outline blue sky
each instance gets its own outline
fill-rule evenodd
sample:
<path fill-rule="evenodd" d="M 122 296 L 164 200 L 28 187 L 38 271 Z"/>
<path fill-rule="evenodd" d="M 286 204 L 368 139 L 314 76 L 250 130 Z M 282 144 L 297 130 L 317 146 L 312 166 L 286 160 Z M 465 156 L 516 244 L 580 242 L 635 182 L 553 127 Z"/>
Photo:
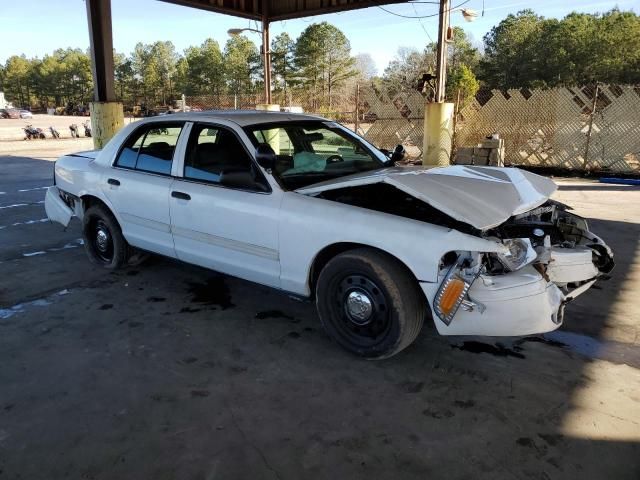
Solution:
<path fill-rule="evenodd" d="M 150 43 L 157 40 L 171 40 L 180 52 L 190 45 L 199 44 L 208 37 L 214 38 L 223 46 L 227 38 L 226 29 L 251 26 L 248 20 L 172 5 L 156 0 L 112 0 L 114 46 L 118 52 L 129 53 L 137 42 Z M 0 8 L 0 62 L 4 63 L 9 56 L 16 54 L 41 57 L 57 48 L 76 47 L 87 48 L 89 44 L 84 0 L 30 0 L 26 3 L 4 0 Z M 400 18 L 373 7 L 362 10 L 272 23 L 272 37 L 285 30 L 294 38 L 312 22 L 329 21 L 345 32 L 351 42 L 353 54 L 370 52 L 381 72 L 400 46 L 422 49 L 431 40 L 437 38 L 437 16 L 420 20 Z M 543 16 L 561 18 L 572 11 L 589 12 L 603 12 L 615 7 L 640 13 L 640 0 L 619 0 L 615 2 L 582 0 L 485 0 L 485 14 L 472 23 L 466 23 L 458 12 L 452 15 L 452 23 L 464 27 L 479 47 L 485 33 L 508 14 L 530 7 Z M 431 4 L 414 4 L 390 5 L 383 7 L 402 15 L 414 16 L 437 13 L 437 6 Z M 482 12 L 483 0 L 470 0 L 464 6 Z M 257 34 L 248 35 L 257 44 L 261 41 Z M 454 1 L 454 5 L 463 0 Z"/>

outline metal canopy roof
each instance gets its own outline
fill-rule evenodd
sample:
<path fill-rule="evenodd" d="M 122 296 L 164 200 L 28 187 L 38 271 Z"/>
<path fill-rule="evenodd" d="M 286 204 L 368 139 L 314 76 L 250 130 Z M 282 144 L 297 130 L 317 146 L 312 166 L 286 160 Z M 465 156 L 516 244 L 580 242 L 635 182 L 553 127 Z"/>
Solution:
<path fill-rule="evenodd" d="M 160 0 L 170 3 L 256 20 L 270 22 L 297 18 L 376 6 L 395 3 L 405 3 L 407 0 Z"/>

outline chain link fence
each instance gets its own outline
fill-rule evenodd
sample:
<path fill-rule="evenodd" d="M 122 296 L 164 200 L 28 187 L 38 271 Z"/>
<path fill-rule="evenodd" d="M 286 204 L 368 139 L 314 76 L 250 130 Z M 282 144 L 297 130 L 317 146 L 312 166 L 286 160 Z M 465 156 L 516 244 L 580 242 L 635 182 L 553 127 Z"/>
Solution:
<path fill-rule="evenodd" d="M 367 139 L 378 147 L 391 149 L 398 144 L 404 144 L 410 157 L 417 158 L 421 157 L 422 147 L 424 105 L 425 99 L 418 91 L 408 91 L 391 96 L 385 89 L 377 89 L 371 86 L 355 85 L 352 89 L 342 92 L 333 99 L 331 105 L 327 106 L 326 95 L 321 95 L 310 90 L 292 89 L 272 92 L 272 103 L 279 104 L 281 109 L 297 111 L 320 116 L 339 122 Z M 224 109 L 254 110 L 257 105 L 265 103 L 264 93 L 253 94 L 232 94 L 189 96 L 185 98 L 187 106 L 195 110 Z M 325 98 L 324 102 L 320 101 L 320 97 Z"/>
<path fill-rule="evenodd" d="M 457 113 L 454 152 L 457 147 L 474 146 L 487 136 L 497 132 L 506 142 L 505 164 L 575 170 L 639 174 L 640 170 L 640 87 L 596 84 L 582 87 L 543 89 L 482 90 Z M 329 108 L 318 101 L 319 96 L 308 90 L 292 89 L 273 92 L 271 101 L 295 112 L 298 107 L 305 113 L 314 114 L 337 121 L 360 134 L 378 147 L 391 149 L 398 144 L 403 144 L 412 159 L 421 158 L 423 148 L 425 97 L 419 91 L 409 90 L 391 93 L 387 90 L 369 85 L 356 85 L 352 90 L 335 98 Z M 194 96 L 186 98 L 186 104 L 193 109 L 254 109 L 265 101 L 263 93 Z"/>
<path fill-rule="evenodd" d="M 399 144 L 404 145 L 410 158 L 417 159 L 421 157 L 423 145 L 425 97 L 419 92 L 414 90 L 408 90 L 393 94 L 384 88 L 376 88 L 372 86 L 358 86 L 357 91 L 357 102 L 358 106 L 355 130 L 362 135 L 369 141 L 380 148 L 392 149 Z"/>
<path fill-rule="evenodd" d="M 333 100 L 330 106 L 318 99 L 319 95 L 315 95 L 312 91 L 297 89 L 272 91 L 271 103 L 279 105 L 281 109 L 291 109 L 295 111 L 300 108 L 304 113 L 318 115 L 349 125 L 354 124 L 355 108 L 354 92 L 342 93 Z M 250 94 L 230 94 L 190 96 L 186 97 L 186 103 L 189 107 L 202 110 L 217 109 L 253 110 L 258 105 L 266 103 L 264 93 L 254 93 Z"/>
<path fill-rule="evenodd" d="M 506 153 L 505 164 L 586 171 L 595 171 L 621 173 L 640 173 L 640 87 L 596 84 L 580 87 L 565 87 L 550 89 L 521 89 L 480 91 L 472 102 L 460 111 L 457 121 L 456 146 L 473 146 L 486 136 L 497 133 L 505 140 Z"/>

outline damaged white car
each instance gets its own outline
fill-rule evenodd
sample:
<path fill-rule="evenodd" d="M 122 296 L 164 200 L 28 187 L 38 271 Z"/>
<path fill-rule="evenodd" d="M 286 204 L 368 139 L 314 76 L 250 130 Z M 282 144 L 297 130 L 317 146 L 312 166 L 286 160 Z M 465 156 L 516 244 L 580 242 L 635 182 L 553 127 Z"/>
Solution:
<path fill-rule="evenodd" d="M 367 358 L 383 358 L 396 354 L 414 341 L 430 311 L 440 335 L 517 336 L 551 331 L 561 326 L 563 306 L 613 269 L 612 253 L 603 240 L 589 230 L 585 220 L 569 212 L 569 208 L 548 198 L 557 188 L 551 180 L 519 169 L 457 166 L 430 169 L 393 167 L 403 152 L 384 153 L 338 124 L 313 116 L 278 113 L 232 111 L 187 113 L 140 121 L 124 127 L 103 150 L 63 156 L 55 163 L 55 186 L 48 189 L 45 204 L 49 218 L 66 226 L 74 215 L 81 219 L 87 255 L 95 264 L 111 269 L 125 266 L 144 252 L 153 252 L 314 299 L 324 328 L 342 347 Z"/>

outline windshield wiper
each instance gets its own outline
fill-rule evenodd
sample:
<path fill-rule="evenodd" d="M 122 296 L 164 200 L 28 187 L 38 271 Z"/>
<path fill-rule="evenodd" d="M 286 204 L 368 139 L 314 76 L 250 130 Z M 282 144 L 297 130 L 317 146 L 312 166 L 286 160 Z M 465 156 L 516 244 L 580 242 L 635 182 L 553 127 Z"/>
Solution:
<path fill-rule="evenodd" d="M 310 172 L 299 172 L 288 174 L 282 174 L 280 178 L 286 178 L 304 176 L 328 176 L 343 175 L 346 173 L 343 171 L 328 172 L 322 171 L 312 171 Z"/>

